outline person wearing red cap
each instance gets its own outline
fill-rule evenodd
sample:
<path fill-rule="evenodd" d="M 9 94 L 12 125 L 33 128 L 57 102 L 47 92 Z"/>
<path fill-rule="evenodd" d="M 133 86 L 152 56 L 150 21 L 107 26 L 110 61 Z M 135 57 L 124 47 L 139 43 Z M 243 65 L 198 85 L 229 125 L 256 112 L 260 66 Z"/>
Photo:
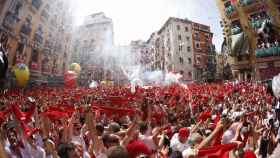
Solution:
<path fill-rule="evenodd" d="M 184 128 L 179 129 L 179 132 L 173 135 L 173 136 L 171 140 L 171 144 L 170 144 L 173 151 L 178 151 L 182 152 L 188 148 L 189 146 L 188 142 L 188 138 L 190 134 L 190 132 L 188 128 L 184 127 Z"/>
<path fill-rule="evenodd" d="M 132 158 L 137 158 L 139 156 L 143 154 L 149 156 L 152 154 L 152 151 L 147 147 L 143 141 L 137 140 L 136 141 L 132 141 L 132 142 L 128 144 L 126 148 L 129 154 L 129 157 Z"/>

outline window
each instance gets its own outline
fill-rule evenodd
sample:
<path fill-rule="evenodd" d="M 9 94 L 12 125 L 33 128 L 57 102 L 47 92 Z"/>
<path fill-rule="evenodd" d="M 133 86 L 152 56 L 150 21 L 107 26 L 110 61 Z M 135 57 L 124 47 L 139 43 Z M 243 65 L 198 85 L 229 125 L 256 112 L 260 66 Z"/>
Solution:
<path fill-rule="evenodd" d="M 17 63 L 21 62 L 21 61 L 18 60 L 22 60 L 19 58 L 23 58 L 24 54 L 24 50 L 25 46 L 24 43 L 20 42 L 20 44 L 19 42 L 16 50 L 16 55 L 14 57 L 13 61 L 13 65 L 17 64 Z M 23 62 L 24 62 L 23 60 L 22 63 Z"/>
<path fill-rule="evenodd" d="M 32 20 L 32 16 L 30 14 L 26 19 L 24 24 L 23 24 L 21 28 L 21 32 L 29 36 L 32 30 L 31 27 Z"/>
<path fill-rule="evenodd" d="M 237 60 L 240 61 L 242 61 L 242 56 L 237 56 Z"/>
<path fill-rule="evenodd" d="M 192 76 L 192 72 L 188 72 L 188 76 L 191 77 Z"/>
<path fill-rule="evenodd" d="M 182 51 L 182 45 L 179 45 L 179 51 Z"/>
<path fill-rule="evenodd" d="M 182 39 L 181 35 L 178 35 L 178 40 L 181 41 Z"/>
<path fill-rule="evenodd" d="M 191 47 L 189 45 L 187 48 L 188 53 L 189 52 L 191 51 Z"/>
<path fill-rule="evenodd" d="M 197 61 L 195 62 L 199 65 L 201 61 L 201 57 L 197 57 L 196 59 Z"/>
<path fill-rule="evenodd" d="M 181 57 L 179 57 L 179 60 L 180 64 L 183 64 L 184 62 L 183 58 Z"/>
<path fill-rule="evenodd" d="M 183 72 L 185 71 L 181 70 L 178 72 L 182 75 L 185 73 Z"/>
<path fill-rule="evenodd" d="M 188 63 L 191 64 L 192 62 L 191 58 L 188 58 Z"/>
<path fill-rule="evenodd" d="M 37 63 L 38 61 L 38 56 L 39 58 L 38 54 L 38 51 L 35 49 L 33 49 L 32 54 L 31 61 Z"/>
<path fill-rule="evenodd" d="M 180 25 L 177 25 L 177 29 L 179 32 L 180 28 Z"/>
<path fill-rule="evenodd" d="M 66 65 L 64 62 L 62 67 L 63 73 L 65 70 L 65 66 L 66 68 L 65 64 Z"/>
<path fill-rule="evenodd" d="M 194 35 L 194 38 L 197 40 L 199 40 L 199 33 L 196 32 Z"/>
<path fill-rule="evenodd" d="M 200 44 L 199 43 L 195 43 L 197 44 L 195 45 L 198 50 L 200 48 Z"/>
<path fill-rule="evenodd" d="M 186 40 L 189 41 L 190 39 L 190 37 L 188 36 L 186 36 Z"/>
<path fill-rule="evenodd" d="M 189 28 L 188 30 L 188 27 L 185 27 L 185 32 L 188 32 Z"/>

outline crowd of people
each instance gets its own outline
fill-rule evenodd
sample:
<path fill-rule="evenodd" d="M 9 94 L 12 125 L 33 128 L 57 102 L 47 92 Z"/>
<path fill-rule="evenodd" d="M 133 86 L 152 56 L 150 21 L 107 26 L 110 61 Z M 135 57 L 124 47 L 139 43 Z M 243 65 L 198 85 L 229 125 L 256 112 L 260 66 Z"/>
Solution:
<path fill-rule="evenodd" d="M 0 138 L 0 158 L 7 158 L 201 158 L 257 158 L 280 157 L 280 153 L 276 153 L 278 142 L 280 138 L 279 122 L 280 118 L 280 104 L 279 100 L 271 96 L 263 84 L 244 82 L 237 83 L 227 82 L 228 83 L 196 84 L 175 84 L 167 86 L 157 86 L 137 87 L 133 93 L 129 86 L 99 86 L 95 88 L 86 88 L 36 87 L 29 89 L 8 89 L 0 91 L 0 121 L 1 125 Z"/>

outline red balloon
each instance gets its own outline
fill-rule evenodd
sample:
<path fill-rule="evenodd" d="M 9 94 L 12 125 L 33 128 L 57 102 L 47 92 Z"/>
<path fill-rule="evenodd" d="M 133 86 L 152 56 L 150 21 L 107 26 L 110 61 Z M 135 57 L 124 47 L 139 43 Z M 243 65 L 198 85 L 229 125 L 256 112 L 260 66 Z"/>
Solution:
<path fill-rule="evenodd" d="M 77 81 L 76 83 L 77 78 L 77 74 L 75 72 L 71 71 L 67 71 L 66 73 L 65 71 L 64 78 L 64 83 L 65 87 L 70 88 L 75 88 L 77 85 Z"/>

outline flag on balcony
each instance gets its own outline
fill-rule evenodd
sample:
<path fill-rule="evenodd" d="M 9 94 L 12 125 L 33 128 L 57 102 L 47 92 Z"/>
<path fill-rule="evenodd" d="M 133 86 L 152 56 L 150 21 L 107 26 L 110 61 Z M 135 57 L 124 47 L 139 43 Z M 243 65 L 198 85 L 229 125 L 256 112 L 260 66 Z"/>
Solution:
<path fill-rule="evenodd" d="M 231 0 L 231 4 L 233 5 L 236 4 L 237 0 Z"/>

